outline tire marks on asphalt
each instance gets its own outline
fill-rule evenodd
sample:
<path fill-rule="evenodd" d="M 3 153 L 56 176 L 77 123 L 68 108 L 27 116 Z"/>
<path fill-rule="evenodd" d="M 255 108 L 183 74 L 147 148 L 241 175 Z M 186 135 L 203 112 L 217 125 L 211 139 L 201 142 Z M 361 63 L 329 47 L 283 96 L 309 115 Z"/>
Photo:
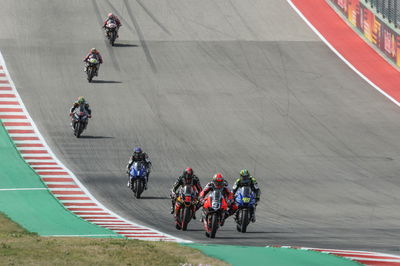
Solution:
<path fill-rule="evenodd" d="M 157 73 L 157 69 L 146 42 L 142 31 L 141 30 L 139 25 L 133 14 L 131 7 L 128 1 L 126 0 L 124 0 L 124 3 L 126 7 L 128 14 L 136 30 L 137 35 L 138 35 L 141 46 L 145 54 L 147 60 L 153 72 L 153 73 Z M 93 1 L 95 0 L 91 0 Z"/>
<path fill-rule="evenodd" d="M 119 72 L 120 72 L 120 68 L 118 62 L 117 62 L 115 54 L 113 50 L 109 45 L 107 40 L 104 40 L 105 44 L 106 48 L 107 46 L 107 51 L 109 52 L 111 60 L 115 69 Z M 103 24 L 102 16 L 101 15 L 98 4 L 97 4 L 96 0 L 91 0 L 93 7 L 96 14 L 97 19 L 100 26 L 104 25 Z"/>

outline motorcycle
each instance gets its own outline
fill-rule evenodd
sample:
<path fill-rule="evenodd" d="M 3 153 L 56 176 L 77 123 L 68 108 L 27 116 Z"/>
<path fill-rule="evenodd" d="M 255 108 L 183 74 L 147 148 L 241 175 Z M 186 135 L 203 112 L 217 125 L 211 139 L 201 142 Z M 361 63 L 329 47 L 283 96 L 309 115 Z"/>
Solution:
<path fill-rule="evenodd" d="M 83 131 L 86 129 L 88 122 L 89 115 L 87 111 L 83 105 L 80 105 L 79 108 L 75 109 L 75 110 L 72 117 L 73 128 L 74 134 L 77 138 L 79 138 Z"/>
<path fill-rule="evenodd" d="M 196 207 L 198 203 L 197 194 L 193 189 L 191 185 L 186 185 L 181 188 L 175 203 L 175 217 L 176 227 L 178 230 L 182 229 L 183 231 L 187 231 L 187 227 L 193 216 L 196 211 Z"/>
<path fill-rule="evenodd" d="M 134 194 L 138 200 L 141 196 L 142 192 L 144 191 L 145 185 L 147 181 L 147 177 L 148 171 L 145 166 L 142 162 L 134 162 L 131 167 L 130 172 L 130 178 L 131 182 L 130 183 L 130 187 Z"/>
<path fill-rule="evenodd" d="M 88 60 L 86 68 L 87 78 L 88 82 L 91 82 L 94 76 L 97 74 L 98 68 L 97 69 L 98 62 L 97 58 L 93 57 L 90 57 Z"/>
<path fill-rule="evenodd" d="M 244 187 L 240 187 L 237 191 L 235 195 L 235 201 L 238 207 L 235 218 L 237 231 L 240 232 L 245 233 L 247 229 L 247 227 L 251 220 L 253 215 L 254 215 L 256 199 L 255 201 L 255 194 L 248 185 Z"/>
<path fill-rule="evenodd" d="M 224 217 L 226 212 L 228 208 L 228 205 L 223 195 L 221 190 L 214 190 L 205 200 L 203 204 L 203 214 L 202 221 L 206 232 L 205 233 L 207 237 L 211 238 L 215 238 L 216 233 L 219 227 L 223 225 L 224 221 Z"/>
<path fill-rule="evenodd" d="M 111 45 L 114 46 L 114 43 L 117 38 L 117 35 L 118 27 L 115 21 L 111 20 L 109 21 L 108 21 L 105 27 L 106 31 L 107 38 L 108 38 Z"/>

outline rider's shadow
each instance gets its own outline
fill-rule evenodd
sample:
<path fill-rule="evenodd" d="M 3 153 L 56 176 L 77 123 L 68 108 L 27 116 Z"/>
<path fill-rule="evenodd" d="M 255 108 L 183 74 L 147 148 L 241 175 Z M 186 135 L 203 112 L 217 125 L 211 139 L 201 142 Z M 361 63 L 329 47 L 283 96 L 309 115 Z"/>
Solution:
<path fill-rule="evenodd" d="M 113 84 L 119 83 L 123 83 L 120 81 L 106 80 L 92 80 L 92 83 L 115 83 Z"/>
<path fill-rule="evenodd" d="M 170 199 L 169 197 L 161 196 L 147 196 L 147 197 L 145 196 L 140 197 L 143 199 L 159 199 L 157 200 L 165 199 Z"/>

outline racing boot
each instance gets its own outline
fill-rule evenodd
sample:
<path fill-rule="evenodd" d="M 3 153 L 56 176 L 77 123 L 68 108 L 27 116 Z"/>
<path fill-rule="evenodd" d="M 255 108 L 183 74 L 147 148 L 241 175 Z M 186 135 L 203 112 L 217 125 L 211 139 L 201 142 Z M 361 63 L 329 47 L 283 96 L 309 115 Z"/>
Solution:
<path fill-rule="evenodd" d="M 170 214 L 174 214 L 175 210 L 175 202 L 173 199 L 171 203 L 172 203 L 172 205 L 170 210 Z"/>
<path fill-rule="evenodd" d="M 256 222 L 256 216 L 254 212 L 251 218 L 251 222 L 254 223 Z"/>
<path fill-rule="evenodd" d="M 251 219 L 250 219 L 253 224 L 254 222 L 255 224 L 256 220 L 255 207 L 252 212 Z"/>
<path fill-rule="evenodd" d="M 221 222 L 220 225 L 222 227 L 224 225 L 225 221 L 229 216 L 228 212 L 225 212 Z"/>
<path fill-rule="evenodd" d="M 194 212 L 192 218 L 194 220 L 196 220 L 196 212 Z"/>

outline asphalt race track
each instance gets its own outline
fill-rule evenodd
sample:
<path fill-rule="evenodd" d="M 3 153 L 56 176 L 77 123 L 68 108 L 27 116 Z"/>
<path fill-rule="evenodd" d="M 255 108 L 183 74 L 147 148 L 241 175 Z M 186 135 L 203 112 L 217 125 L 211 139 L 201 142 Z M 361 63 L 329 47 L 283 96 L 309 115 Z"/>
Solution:
<path fill-rule="evenodd" d="M 283 0 L 201 0 L 122 0 L 88 1 L 39 0 L 35 1 L 0 0 L 0 47 L 17 88 L 30 113 L 55 153 L 70 168 L 97 199 L 123 217 L 186 239 L 201 242 L 249 245 L 295 245 L 326 248 L 359 249 L 399 253 L 400 225 L 400 156 L 400 109 L 366 83 L 329 50 Z M 233 219 L 229 220 L 212 241 L 207 239 L 198 220 L 191 223 L 188 232 L 176 231 L 170 210 L 169 190 L 176 178 L 186 166 L 192 166 L 204 185 L 216 171 L 221 171 L 232 185 L 241 168 L 248 168 L 258 181 L 262 191 L 262 200 L 257 210 L 257 222 L 250 225 L 247 234 L 236 233 Z M 126 186 L 125 166 L 132 149 L 138 144 L 150 154 L 154 166 L 148 190 L 142 200 L 135 200 L 132 193 Z M 93 117 L 81 139 L 75 139 L 69 127 L 68 109 L 79 95 L 85 96 L 93 109 Z M 100 26 L 101 21 L 109 11 L 120 15 L 123 25 L 117 47 L 109 47 Z M 95 82 L 90 84 L 86 81 L 82 60 L 91 47 L 99 48 L 105 61 Z"/>

